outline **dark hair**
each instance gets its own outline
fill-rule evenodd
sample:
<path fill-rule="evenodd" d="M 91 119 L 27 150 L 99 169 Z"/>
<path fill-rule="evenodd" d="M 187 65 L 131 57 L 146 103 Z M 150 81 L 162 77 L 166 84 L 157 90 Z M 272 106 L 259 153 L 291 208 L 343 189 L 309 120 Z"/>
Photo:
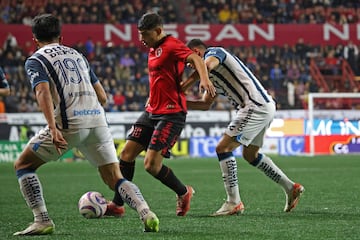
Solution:
<path fill-rule="evenodd" d="M 202 40 L 198 39 L 194 39 L 190 40 L 187 44 L 187 46 L 191 49 L 195 47 L 199 47 L 200 46 L 206 49 L 207 49 L 207 46 Z"/>
<path fill-rule="evenodd" d="M 61 33 L 61 25 L 59 19 L 50 14 L 43 14 L 36 16 L 32 21 L 32 32 L 37 40 L 44 42 L 48 42 L 53 40 L 59 37 Z"/>
<path fill-rule="evenodd" d="M 141 31 L 154 29 L 156 27 L 161 26 L 163 25 L 163 21 L 161 16 L 156 13 L 150 12 L 143 15 L 138 22 L 137 28 Z"/>

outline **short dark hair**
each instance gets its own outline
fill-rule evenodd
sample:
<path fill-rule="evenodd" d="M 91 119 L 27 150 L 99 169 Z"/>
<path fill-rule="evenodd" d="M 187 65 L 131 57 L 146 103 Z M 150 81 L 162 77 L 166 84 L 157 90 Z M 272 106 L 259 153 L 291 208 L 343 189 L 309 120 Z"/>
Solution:
<path fill-rule="evenodd" d="M 207 46 L 202 40 L 198 39 L 194 39 L 190 40 L 187 44 L 187 46 L 191 49 L 195 47 L 199 47 L 200 46 L 206 49 L 208 48 Z"/>
<path fill-rule="evenodd" d="M 52 15 L 50 14 L 43 14 L 36 16 L 32 21 L 32 32 L 37 40 L 44 42 L 48 42 L 53 40 L 59 37 L 61 33 L 61 27 L 60 20 Z"/>
<path fill-rule="evenodd" d="M 163 20 L 161 16 L 156 13 L 152 12 L 148 12 L 141 17 L 138 22 L 137 28 L 141 31 L 154 29 L 155 27 L 162 26 L 163 24 Z"/>

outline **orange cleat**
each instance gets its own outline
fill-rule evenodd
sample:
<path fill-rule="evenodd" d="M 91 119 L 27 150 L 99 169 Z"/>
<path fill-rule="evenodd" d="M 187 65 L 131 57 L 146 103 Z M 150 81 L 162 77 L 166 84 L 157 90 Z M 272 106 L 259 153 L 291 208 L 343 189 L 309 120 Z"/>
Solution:
<path fill-rule="evenodd" d="M 193 195 L 195 193 L 194 189 L 190 186 L 186 186 L 187 190 L 186 194 L 185 194 L 182 196 L 177 196 L 177 200 L 176 215 L 179 216 L 185 216 L 186 214 L 190 209 L 190 202 Z"/>
<path fill-rule="evenodd" d="M 291 192 L 287 193 L 286 194 L 286 202 L 284 210 L 285 212 L 289 212 L 296 207 L 301 196 L 305 190 L 303 186 L 298 183 L 295 183 Z"/>
<path fill-rule="evenodd" d="M 110 200 L 107 204 L 107 208 L 105 214 L 103 215 L 108 216 L 121 217 L 125 214 L 125 210 L 124 206 L 119 206 L 114 203 L 111 201 Z"/>

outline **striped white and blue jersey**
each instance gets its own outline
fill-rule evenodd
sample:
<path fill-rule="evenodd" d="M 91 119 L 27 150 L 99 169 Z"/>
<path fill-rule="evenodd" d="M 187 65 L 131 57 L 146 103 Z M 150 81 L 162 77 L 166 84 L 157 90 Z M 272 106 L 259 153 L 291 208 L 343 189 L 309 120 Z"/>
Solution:
<path fill-rule="evenodd" d="M 42 82 L 48 82 L 50 87 L 51 94 L 53 99 L 54 111 L 57 127 L 60 129 L 70 129 L 91 128 L 103 126 L 107 126 L 104 109 L 99 102 L 95 91 L 92 85 L 98 81 L 98 79 L 91 69 L 88 62 L 85 57 L 74 49 L 56 43 L 45 46 L 37 50 L 32 56 L 28 58 L 25 64 L 25 69 L 34 91 L 36 85 Z"/>
<path fill-rule="evenodd" d="M 240 59 L 230 53 L 222 47 L 209 47 L 204 54 L 204 59 L 211 56 L 215 57 L 219 60 L 220 64 L 215 68 L 210 71 L 209 78 L 213 83 L 217 91 L 217 93 L 226 96 L 231 103 L 236 108 L 242 107 L 249 104 L 254 104 L 258 106 L 261 106 L 266 103 L 273 102 L 272 98 L 263 87 L 259 81 Z"/>

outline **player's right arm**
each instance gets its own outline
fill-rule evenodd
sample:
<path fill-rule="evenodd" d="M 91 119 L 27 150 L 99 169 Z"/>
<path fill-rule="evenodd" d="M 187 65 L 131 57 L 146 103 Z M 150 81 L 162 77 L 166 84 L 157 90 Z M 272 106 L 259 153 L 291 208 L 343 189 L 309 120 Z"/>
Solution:
<path fill-rule="evenodd" d="M 188 109 L 195 110 L 209 110 L 211 107 L 216 97 L 211 95 L 206 91 L 203 94 L 202 99 L 198 100 L 187 100 L 187 105 Z"/>
<path fill-rule="evenodd" d="M 42 69 L 42 65 L 37 60 L 31 59 L 26 61 L 25 65 L 25 69 L 28 77 L 31 83 L 32 87 L 35 92 L 35 96 L 38 103 L 39 107 L 43 113 L 46 120 L 53 139 L 53 143 L 58 153 L 61 154 L 61 150 L 67 149 L 67 142 L 63 137 L 61 132 L 57 128 L 54 114 L 54 110 L 53 101 L 50 90 L 49 81 L 48 77 Z"/>
<path fill-rule="evenodd" d="M 197 71 L 194 71 L 189 77 L 180 83 L 181 88 L 183 92 L 186 92 L 186 90 L 193 86 L 194 83 L 198 80 L 199 80 L 199 73 L 198 75 Z"/>
<path fill-rule="evenodd" d="M 65 139 L 63 137 L 61 132 L 57 129 L 54 114 L 53 103 L 50 91 L 49 83 L 47 82 L 41 82 L 35 86 L 35 95 L 40 108 L 42 111 L 48 124 L 53 140 L 53 143 L 58 153 L 61 154 L 61 150 L 65 150 L 67 147 L 67 143 Z"/>
<path fill-rule="evenodd" d="M 199 84 L 199 90 L 201 91 L 203 90 L 209 92 L 212 96 L 216 96 L 216 90 L 212 83 L 209 79 L 207 70 L 202 58 L 195 53 L 191 53 L 187 58 L 187 62 L 191 64 L 196 70 L 199 76 L 200 83 Z"/>

